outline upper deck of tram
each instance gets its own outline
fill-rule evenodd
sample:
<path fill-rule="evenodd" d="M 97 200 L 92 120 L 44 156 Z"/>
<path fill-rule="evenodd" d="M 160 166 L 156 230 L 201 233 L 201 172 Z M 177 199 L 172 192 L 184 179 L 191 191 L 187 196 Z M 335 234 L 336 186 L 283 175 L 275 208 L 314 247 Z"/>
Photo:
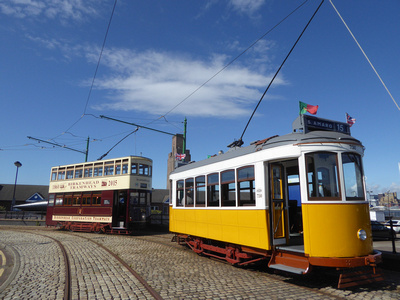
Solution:
<path fill-rule="evenodd" d="M 96 190 L 119 189 L 128 189 L 132 188 L 151 189 L 152 167 L 152 160 L 146 157 L 134 156 L 126 156 L 126 157 L 73 164 L 52 167 L 51 171 L 49 193 L 53 193 L 77 190 Z"/>
<path fill-rule="evenodd" d="M 292 124 L 293 130 L 291 133 L 280 136 L 276 135 L 263 140 L 256 141 L 245 147 L 236 147 L 229 149 L 226 153 L 208 158 L 208 159 L 183 165 L 174 170 L 171 174 L 181 172 L 231 159 L 257 152 L 261 150 L 276 148 L 282 146 L 292 145 L 297 146 L 311 144 L 349 144 L 353 146 L 352 150 L 362 154 L 364 148 L 361 142 L 350 135 L 350 126 L 346 123 L 329 120 L 307 115 L 301 115 Z"/>

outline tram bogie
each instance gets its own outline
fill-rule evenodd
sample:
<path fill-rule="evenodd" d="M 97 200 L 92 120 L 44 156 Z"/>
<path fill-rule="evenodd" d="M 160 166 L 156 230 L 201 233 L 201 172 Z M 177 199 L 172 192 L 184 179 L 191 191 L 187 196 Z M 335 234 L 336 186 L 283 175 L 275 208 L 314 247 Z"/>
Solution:
<path fill-rule="evenodd" d="M 349 269 L 364 266 L 369 267 L 376 274 L 376 266 L 381 260 L 381 254 L 373 250 L 368 201 L 366 201 L 362 159 L 364 148 L 361 142 L 351 136 L 348 124 L 301 114 L 295 121 L 292 133 L 255 142 L 246 147 L 236 147 L 223 154 L 176 168 L 170 175 L 170 231 L 175 233 L 179 242 L 184 242 L 197 253 L 221 258 L 233 264 L 242 264 L 264 259 L 269 259 L 269 267 L 293 273 L 306 274 L 315 266 Z M 377 281 L 383 277 L 373 275 L 370 280 Z"/>
<path fill-rule="evenodd" d="M 46 221 L 46 226 L 57 226 L 66 230 L 87 232 L 127 234 L 146 223 L 150 213 L 152 182 L 152 160 L 144 157 L 129 156 L 120 158 L 62 166 L 52 167 L 49 191 L 49 201 L 47 210 Z"/>

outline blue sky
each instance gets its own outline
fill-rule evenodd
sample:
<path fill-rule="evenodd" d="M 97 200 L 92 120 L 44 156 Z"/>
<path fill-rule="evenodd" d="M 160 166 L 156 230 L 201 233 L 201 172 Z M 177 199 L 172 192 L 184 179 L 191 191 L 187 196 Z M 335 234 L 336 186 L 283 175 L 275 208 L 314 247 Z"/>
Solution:
<path fill-rule="evenodd" d="M 89 161 L 97 160 L 135 127 L 98 118 L 103 115 L 173 133 L 182 133 L 184 117 L 188 119 L 187 144 L 195 161 L 228 149 L 227 145 L 240 137 L 251 113 L 274 74 L 320 2 L 309 1 L 220 73 L 221 69 L 296 8 L 302 1 L 235 0 L 217 1 L 118 1 L 115 10 L 93 87 L 89 94 L 114 1 L 80 0 L 0 0 L 0 96 L 1 102 L 0 183 L 14 183 L 16 167 L 13 162 L 20 161 L 18 184 L 48 184 L 51 166 L 83 162 L 84 154 L 29 140 L 29 136 L 85 151 L 86 139 L 90 137 Z M 399 155 L 400 143 L 398 131 L 400 127 L 400 112 L 382 85 L 329 2 L 325 2 L 289 58 L 258 109 L 243 138 L 246 146 L 252 141 L 291 132 L 291 123 L 298 115 L 300 101 L 319 106 L 318 117 L 344 121 L 346 111 L 358 121 L 351 129 L 352 135 L 362 141 L 366 149 L 364 161 L 368 190 L 375 192 L 400 191 Z M 380 1 L 355 1 L 333 0 L 335 5 L 370 59 L 396 101 L 400 94 L 400 2 L 394 0 Z M 166 188 L 167 157 L 171 149 L 171 136 L 141 128 L 115 147 L 106 158 L 112 158 L 130 155 L 141 155 L 154 159 L 154 188 Z"/>

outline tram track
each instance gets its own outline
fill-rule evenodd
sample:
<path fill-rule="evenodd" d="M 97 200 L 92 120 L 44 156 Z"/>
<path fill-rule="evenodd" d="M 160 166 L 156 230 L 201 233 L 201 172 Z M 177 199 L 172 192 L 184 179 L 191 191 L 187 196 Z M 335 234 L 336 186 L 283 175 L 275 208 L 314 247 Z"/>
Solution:
<path fill-rule="evenodd" d="M 390 294 L 389 298 L 393 296 L 400 285 L 400 275 L 393 274 L 396 283 L 390 285 L 391 277 L 387 278 L 384 284 L 352 290 L 342 291 L 335 288 L 335 275 L 326 273 L 322 270 L 318 270 L 311 276 L 291 276 L 287 274 L 275 273 L 262 264 L 243 268 L 228 267 L 223 263 L 203 257 L 199 257 L 188 249 L 171 242 L 172 233 L 138 233 L 132 236 L 102 235 L 39 229 L 41 230 L 23 230 L 27 233 L 35 233 L 60 241 L 64 246 L 72 264 L 77 263 L 76 258 L 69 256 L 71 247 L 68 241 L 79 239 L 81 244 L 90 243 L 92 248 L 101 248 L 105 256 L 113 257 L 114 264 L 119 264 L 140 282 L 141 286 L 148 291 L 152 299 L 177 299 L 178 292 L 182 293 L 183 283 L 192 290 L 186 292 L 185 296 L 201 293 L 203 289 L 218 286 L 219 278 L 224 282 L 229 278 L 239 278 L 243 286 L 234 288 L 236 292 L 229 291 L 232 287 L 225 284 L 221 286 L 219 292 L 228 294 L 233 293 L 245 293 L 254 288 L 261 290 L 259 295 L 266 295 L 264 290 L 268 289 L 261 284 L 267 282 L 271 286 L 282 286 L 282 289 L 303 290 L 302 295 L 315 295 L 308 299 L 342 299 L 350 295 L 355 299 L 362 299 L 361 295 L 371 294 L 377 299 L 382 299 L 382 293 Z M 148 290 L 146 284 L 155 291 L 154 294 Z M 279 294 L 279 290 L 273 290 L 272 293 Z M 196 276 L 199 271 L 202 275 L 200 277 Z M 249 290 L 250 282 L 254 285 Z M 75 290 L 82 288 L 75 285 Z M 110 273 L 105 269 L 103 272 Z"/>

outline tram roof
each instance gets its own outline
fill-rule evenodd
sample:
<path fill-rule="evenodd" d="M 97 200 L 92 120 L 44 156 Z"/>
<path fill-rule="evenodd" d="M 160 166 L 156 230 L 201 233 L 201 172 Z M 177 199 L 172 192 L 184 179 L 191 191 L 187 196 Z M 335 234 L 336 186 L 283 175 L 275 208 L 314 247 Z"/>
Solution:
<path fill-rule="evenodd" d="M 81 162 L 72 164 L 55 166 L 51 167 L 53 168 L 61 168 L 73 166 L 89 165 L 99 163 L 115 161 L 120 161 L 122 160 L 132 158 L 130 159 L 146 160 L 150 162 L 152 162 L 152 159 L 146 157 L 140 156 L 135 156 L 131 155 L 129 156 L 121 157 L 108 159 L 84 162 Z"/>
<path fill-rule="evenodd" d="M 230 149 L 225 153 L 217 155 L 201 161 L 188 163 L 180 166 L 171 173 L 184 171 L 210 164 L 238 157 L 266 149 L 287 145 L 292 145 L 304 143 L 335 143 L 339 142 L 346 143 L 354 143 L 362 146 L 361 142 L 351 136 L 348 124 L 343 123 L 309 116 L 299 116 L 293 123 L 293 132 L 282 136 L 273 136 L 266 139 L 253 142 L 248 146 L 244 147 L 234 147 Z M 346 125 L 345 130 L 338 131 L 324 130 L 316 130 L 316 128 L 307 127 L 306 122 L 310 119 L 314 121 L 317 120 L 320 122 L 333 122 L 340 125 Z"/>

